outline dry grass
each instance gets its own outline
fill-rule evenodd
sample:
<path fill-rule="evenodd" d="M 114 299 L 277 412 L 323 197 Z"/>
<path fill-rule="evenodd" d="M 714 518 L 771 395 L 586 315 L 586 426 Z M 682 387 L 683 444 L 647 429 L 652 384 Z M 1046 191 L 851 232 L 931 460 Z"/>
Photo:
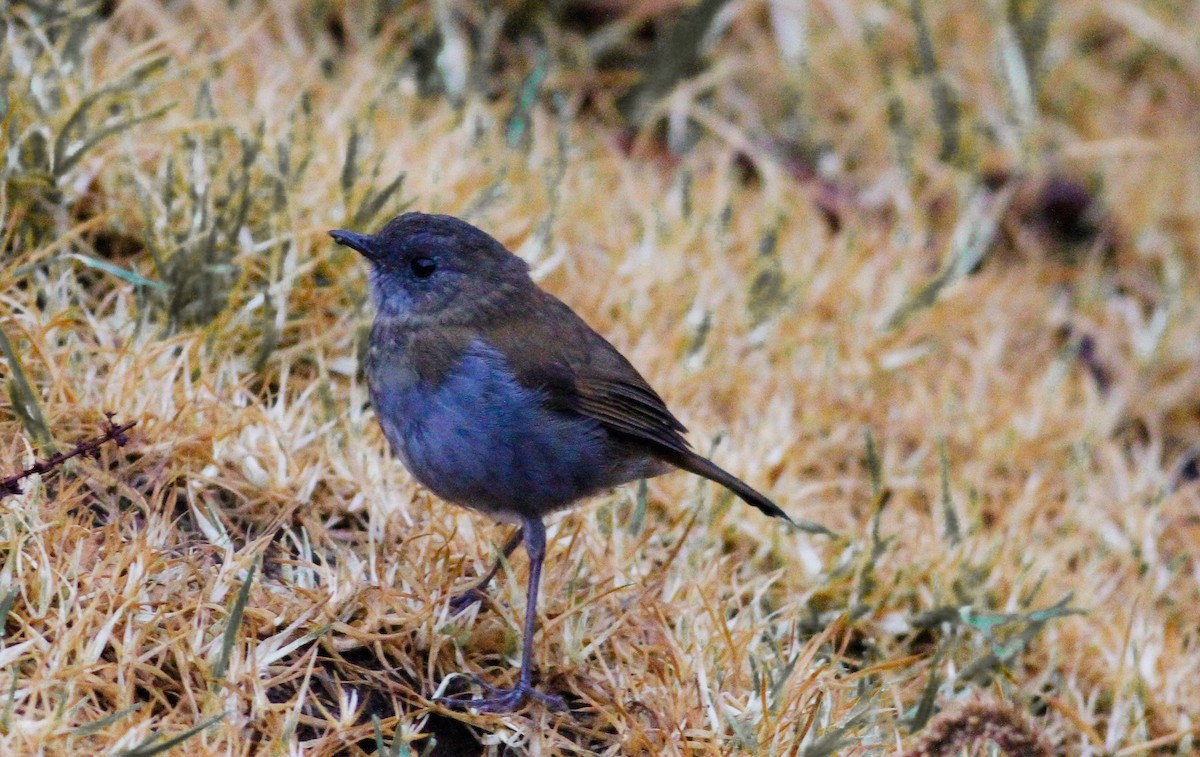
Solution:
<path fill-rule="evenodd" d="M 986 741 L 1069 754 L 1190 754 L 1200 709 L 1200 493 L 1195 482 L 1200 431 L 1200 132 L 1194 8 L 1062 0 L 1037 47 L 1037 2 L 921 4 L 935 60 L 924 60 L 912 4 L 810 3 L 806 27 L 756 1 L 729 5 L 709 68 L 674 90 L 631 141 L 615 113 L 626 73 L 563 63 L 583 32 L 542 27 L 553 58 L 541 103 L 526 112 L 513 103 L 538 56 L 501 34 L 492 93 L 429 94 L 411 55 L 440 23 L 432 10 L 361 11 L 367 4 L 124 1 L 88 34 L 80 66 L 57 68 L 48 52 L 7 70 L 0 325 L 12 348 L 0 412 L 0 478 L 103 433 L 105 410 L 136 424 L 126 445 L 75 458 L 0 501 L 0 753 L 153 753 L 178 736 L 187 754 L 372 753 L 380 739 L 398 753 L 473 754 L 951 754 Z M 613 494 L 553 521 L 538 651 L 542 683 L 572 701 L 571 716 L 447 714 L 427 701 L 449 674 L 463 670 L 502 680 L 517 663 L 525 558 L 500 575 L 491 611 L 449 617 L 446 598 L 486 565 L 505 532 L 418 489 L 384 447 L 356 365 L 368 313 L 362 263 L 324 236 L 372 203 L 381 197 L 371 228 L 403 205 L 466 216 L 530 260 L 539 279 L 618 345 L 668 399 L 700 448 L 799 516 L 829 525 L 842 541 L 789 532 L 683 473 Z M 161 55 L 166 64 L 96 106 L 89 119 L 146 117 L 64 164 L 36 165 L 39 127 L 50 141 L 88 94 Z M 1096 200 L 1080 231 L 1053 201 L 1063 194 Z M 802 62 L 787 64 L 775 35 L 802 40 Z M 487 30 L 486 14 L 475 11 L 443 28 Z M 815 152 L 841 168 L 815 174 Z M 62 96 L 36 100 L 30 82 Z"/>

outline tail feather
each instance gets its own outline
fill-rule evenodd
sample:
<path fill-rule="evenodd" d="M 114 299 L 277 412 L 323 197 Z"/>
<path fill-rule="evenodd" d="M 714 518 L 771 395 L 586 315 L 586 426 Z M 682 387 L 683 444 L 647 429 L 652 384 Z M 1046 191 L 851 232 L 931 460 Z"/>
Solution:
<path fill-rule="evenodd" d="M 797 525 L 783 510 L 768 498 L 751 487 L 747 484 L 700 455 L 690 452 L 682 455 L 673 461 L 678 467 L 701 476 L 722 485 L 747 503 L 769 516 L 779 518 L 793 525 Z"/>

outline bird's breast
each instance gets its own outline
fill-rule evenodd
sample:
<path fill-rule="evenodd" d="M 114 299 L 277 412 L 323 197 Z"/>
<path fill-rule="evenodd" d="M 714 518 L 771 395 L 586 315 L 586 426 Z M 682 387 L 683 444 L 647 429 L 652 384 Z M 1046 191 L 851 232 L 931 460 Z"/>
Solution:
<path fill-rule="evenodd" d="M 444 499 L 479 510 L 501 519 L 548 512 L 621 482 L 619 453 L 605 429 L 594 419 L 546 408 L 539 390 L 521 385 L 501 352 L 480 340 L 472 341 L 438 381 L 428 380 L 402 361 L 377 358 L 369 362 L 368 379 L 373 406 L 390 445 L 416 479 Z"/>

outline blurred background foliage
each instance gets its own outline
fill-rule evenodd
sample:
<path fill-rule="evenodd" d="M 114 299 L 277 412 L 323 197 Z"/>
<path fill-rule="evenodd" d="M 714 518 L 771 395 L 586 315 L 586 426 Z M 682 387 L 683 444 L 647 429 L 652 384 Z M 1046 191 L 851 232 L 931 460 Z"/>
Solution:
<path fill-rule="evenodd" d="M 998 0 L 966 6 L 913 0 L 844 6 L 805 1 L 577 0 L 419 3 L 314 1 L 289 3 L 274 22 L 266 6 L 230 1 L 229 14 L 297 34 L 288 44 L 311 53 L 325 79 L 335 81 L 345 53 L 362 45 L 376 51 L 367 95 L 349 126 L 340 173 L 340 215 L 351 228 L 366 227 L 401 209 L 405 170 L 384 171 L 385 148 L 372 134 L 398 92 L 412 86 L 429 102 L 450 101 L 481 136 L 494 131 L 513 149 L 527 149 L 534 113 L 546 109 L 565 124 L 592 124 L 632 155 L 678 167 L 685 185 L 693 173 L 681 161 L 701 138 L 717 139 L 735 149 L 742 182 L 749 187 L 780 175 L 805 186 L 831 233 L 865 220 L 924 235 L 931 251 L 946 250 L 938 274 L 893 311 L 892 326 L 930 305 L 947 285 L 981 268 L 989 256 L 1052 259 L 1076 269 L 1094 260 L 1111 267 L 1115 284 L 1153 302 L 1163 287 L 1155 261 L 1134 260 L 1104 197 L 1114 169 L 1090 160 L 1098 154 L 1145 151 L 1147 138 L 1182 139 L 1193 121 L 1199 57 L 1163 19 L 1129 2 L 1104 9 L 1050 0 Z M 300 211 L 318 143 L 311 93 L 301 87 L 283 117 L 219 111 L 210 89 L 223 63 L 178 60 L 114 2 L 4 2 L 0 72 L 4 162 L 0 169 L 4 256 L 23 265 L 3 268 L 6 285 L 27 286 L 51 279 L 62 266 L 91 268 L 94 277 L 114 276 L 138 288 L 142 323 L 158 323 L 165 335 L 183 327 L 206 327 L 226 311 L 258 298 L 254 370 L 287 339 L 286 316 L 272 294 L 295 251 L 290 231 Z M 762 238 L 748 306 L 759 324 L 788 301 L 770 230 Z M 132 46 L 98 79 L 87 59 L 95 29 L 116 14 Z M 8 386 L 28 428 L 44 443 L 50 438 L 19 378 Z M 503 174 L 461 213 L 482 213 L 503 185 Z M 160 9 L 203 30 L 203 16 L 165 2 Z M 544 176 L 552 196 L 565 160 Z M 554 208 L 538 227 L 543 242 L 553 225 Z M 816 19 L 839 27 L 832 36 L 812 27 Z M 1191 219 L 1167 218 L 1178 232 L 1190 228 Z M 502 121 L 478 104 L 499 104 Z M 22 373 L 16 354 L 9 361 L 15 377 Z M 168 113 L 189 115 L 160 127 Z M 1055 23 L 1071 36 L 1052 35 Z"/>

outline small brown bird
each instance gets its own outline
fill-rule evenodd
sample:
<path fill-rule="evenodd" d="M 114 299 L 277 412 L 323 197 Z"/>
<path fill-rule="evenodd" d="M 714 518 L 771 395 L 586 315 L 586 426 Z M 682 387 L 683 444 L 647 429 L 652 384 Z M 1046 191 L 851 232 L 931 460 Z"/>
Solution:
<path fill-rule="evenodd" d="M 330 234 L 339 243 L 355 249 L 371 261 L 370 285 L 377 312 L 370 336 L 365 370 L 374 411 L 393 450 L 417 480 L 443 499 L 521 526 L 502 550 L 506 557 L 524 540 L 530 564 L 521 667 L 516 685 L 503 690 L 479 682 L 486 695 L 475 700 L 443 699 L 442 704 L 494 712 L 513 712 L 531 698 L 557 710 L 565 707 L 562 698 L 533 688 L 532 648 L 540 575 L 547 545 L 543 517 L 615 486 L 681 468 L 715 481 L 767 515 L 793 522 L 774 502 L 691 449 L 682 434 L 686 430 L 651 387 L 619 351 L 582 321 L 570 308 L 532 282 L 525 263 L 488 234 L 452 216 L 407 213 L 392 220 L 375 236 L 334 229 Z M 456 609 L 477 601 L 500 565 L 500 560 L 471 590 L 453 600 Z"/>

